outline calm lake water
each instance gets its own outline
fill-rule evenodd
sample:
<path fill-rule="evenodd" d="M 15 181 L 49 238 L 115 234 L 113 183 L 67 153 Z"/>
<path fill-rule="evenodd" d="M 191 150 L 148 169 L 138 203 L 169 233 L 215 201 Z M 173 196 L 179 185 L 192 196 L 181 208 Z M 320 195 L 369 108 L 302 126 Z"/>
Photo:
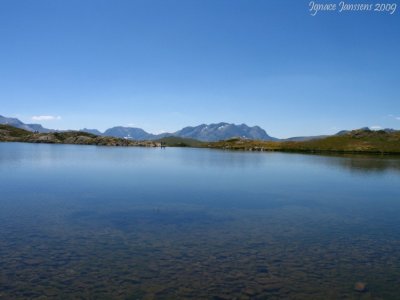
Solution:
<path fill-rule="evenodd" d="M 351 156 L 326 156 L 274 153 L 250 153 L 200 149 L 171 148 L 163 149 L 0 143 L 0 299 L 245 299 L 400 299 L 400 158 Z M 366 291 L 358 292 L 354 288 L 356 282 L 366 283 Z"/>

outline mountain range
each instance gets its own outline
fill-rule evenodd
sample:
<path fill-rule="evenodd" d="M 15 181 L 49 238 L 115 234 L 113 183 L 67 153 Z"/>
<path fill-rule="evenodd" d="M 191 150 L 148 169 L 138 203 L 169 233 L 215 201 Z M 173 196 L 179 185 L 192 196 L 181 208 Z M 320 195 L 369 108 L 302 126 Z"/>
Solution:
<path fill-rule="evenodd" d="M 106 136 L 102 136 L 80 131 L 70 131 L 43 133 L 33 132 L 7 125 L 0 125 L 0 142 L 13 142 L 36 143 L 108 146 L 134 146 L 157 147 L 163 148 L 168 147 L 181 147 L 210 148 L 229 150 L 256 151 L 271 151 L 290 152 L 313 153 L 349 153 L 354 154 L 358 153 L 381 154 L 400 154 L 400 131 L 392 130 L 372 130 L 365 128 L 344 132 L 323 138 L 299 141 L 286 140 L 272 141 L 254 140 L 239 138 L 233 138 L 211 142 L 203 142 L 188 138 L 170 136 L 153 141 L 142 141 Z"/>
<path fill-rule="evenodd" d="M 89 129 L 85 128 L 80 131 L 100 136 L 121 138 L 140 141 L 151 140 L 156 140 L 171 136 L 174 137 L 186 138 L 210 142 L 238 138 L 251 140 L 272 141 L 306 141 L 326 138 L 328 135 L 294 137 L 286 139 L 280 139 L 269 136 L 265 130 L 258 126 L 254 126 L 250 127 L 245 124 L 239 125 L 223 122 L 212 124 L 203 124 L 196 126 L 189 126 L 175 132 L 156 134 L 149 133 L 140 128 L 118 126 L 110 128 L 102 132 L 96 129 Z M 60 130 L 48 129 L 39 124 L 26 124 L 16 118 L 8 118 L 0 115 L 0 124 L 8 125 L 33 132 L 45 133 L 56 132 L 61 132 Z M 349 132 L 344 130 L 337 133 L 337 135 L 343 135 Z M 384 129 L 385 132 L 392 132 L 394 129 Z"/>
<path fill-rule="evenodd" d="M 238 125 L 222 122 L 221 123 L 211 124 L 202 124 L 198 126 L 189 126 L 175 132 L 170 133 L 154 134 L 149 133 L 140 128 L 125 127 L 119 126 L 107 129 L 104 133 L 102 133 L 95 129 L 82 129 L 81 131 L 104 136 L 109 136 L 137 140 L 154 140 L 170 136 L 195 139 L 201 141 L 213 141 L 224 140 L 235 137 L 238 137 L 246 139 L 271 141 L 277 139 L 270 136 L 263 129 L 258 126 L 249 127 L 245 124 Z"/>
<path fill-rule="evenodd" d="M 195 139 L 201 141 L 213 141 L 224 140 L 236 137 L 245 139 L 271 141 L 278 140 L 278 139 L 268 135 L 265 130 L 257 126 L 250 127 L 245 124 L 238 125 L 222 122 L 221 123 L 211 124 L 202 124 L 198 126 L 193 126 L 185 127 L 175 132 L 158 134 L 151 134 L 140 128 L 118 126 L 110 128 L 102 132 L 96 129 L 89 129 L 85 128 L 80 130 L 80 131 L 102 136 L 107 136 L 141 141 L 146 140 L 155 140 L 170 136 Z M 34 132 L 44 133 L 55 132 L 59 130 L 56 130 L 45 128 L 39 124 L 26 124 L 16 118 L 8 118 L 0 115 L 0 124 L 9 125 L 18 128 Z"/>
<path fill-rule="evenodd" d="M 0 115 L 0 124 L 13 126 L 14 127 L 34 132 L 37 131 L 41 133 L 45 133 L 54 132 L 57 130 L 48 129 L 41 126 L 43 125 L 37 124 L 26 124 L 16 118 L 8 118 Z"/>

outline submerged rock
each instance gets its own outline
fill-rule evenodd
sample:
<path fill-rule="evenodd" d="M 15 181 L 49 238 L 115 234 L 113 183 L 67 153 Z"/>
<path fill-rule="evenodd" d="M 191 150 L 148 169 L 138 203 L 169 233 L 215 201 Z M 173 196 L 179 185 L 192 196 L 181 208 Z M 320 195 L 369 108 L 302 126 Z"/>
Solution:
<path fill-rule="evenodd" d="M 354 286 L 354 290 L 358 292 L 364 292 L 367 290 L 367 286 L 366 283 L 362 282 L 356 282 Z"/>

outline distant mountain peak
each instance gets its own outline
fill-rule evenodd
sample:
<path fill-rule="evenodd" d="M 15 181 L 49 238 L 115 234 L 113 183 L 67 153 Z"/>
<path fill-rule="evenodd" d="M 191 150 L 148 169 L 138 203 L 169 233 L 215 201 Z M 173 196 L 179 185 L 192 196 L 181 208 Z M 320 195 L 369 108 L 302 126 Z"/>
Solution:
<path fill-rule="evenodd" d="M 141 128 L 127 127 L 121 126 L 118 126 L 107 129 L 103 134 L 105 136 L 110 136 L 128 139 L 139 140 L 151 140 L 155 139 L 155 135 L 148 133 L 142 129 Z"/>
<path fill-rule="evenodd" d="M 213 141 L 224 140 L 236 137 L 258 140 L 277 140 L 269 135 L 263 129 L 258 126 L 249 127 L 249 126 L 243 123 L 238 125 L 232 123 L 222 122 L 218 122 L 220 123 L 203 124 L 196 126 L 190 126 L 186 127 L 172 134 L 179 137 L 196 139 L 202 141 Z"/>
<path fill-rule="evenodd" d="M 36 131 L 43 133 L 53 132 L 56 130 L 48 129 L 41 126 L 43 125 L 37 124 L 26 124 L 16 118 L 8 118 L 1 115 L 0 116 L 0 124 L 10 125 L 11 126 L 33 132 Z"/>
<path fill-rule="evenodd" d="M 99 136 L 103 134 L 98 130 L 96 129 L 92 129 L 84 128 L 79 131 L 83 132 L 90 133 L 90 134 L 99 135 Z"/>

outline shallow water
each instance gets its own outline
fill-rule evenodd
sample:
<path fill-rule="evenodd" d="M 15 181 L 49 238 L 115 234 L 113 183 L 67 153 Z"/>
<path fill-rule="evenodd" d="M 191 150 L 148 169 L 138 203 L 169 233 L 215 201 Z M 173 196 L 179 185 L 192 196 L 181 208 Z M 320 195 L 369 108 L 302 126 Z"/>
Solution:
<path fill-rule="evenodd" d="M 0 143 L 0 299 L 178 299 L 185 298 L 210 299 L 399 299 L 400 292 L 400 157 L 326 156 L 274 153 L 251 153 L 198 149 L 172 148 L 162 149 Z M 354 291 L 355 282 L 367 283 L 364 292 Z"/>

